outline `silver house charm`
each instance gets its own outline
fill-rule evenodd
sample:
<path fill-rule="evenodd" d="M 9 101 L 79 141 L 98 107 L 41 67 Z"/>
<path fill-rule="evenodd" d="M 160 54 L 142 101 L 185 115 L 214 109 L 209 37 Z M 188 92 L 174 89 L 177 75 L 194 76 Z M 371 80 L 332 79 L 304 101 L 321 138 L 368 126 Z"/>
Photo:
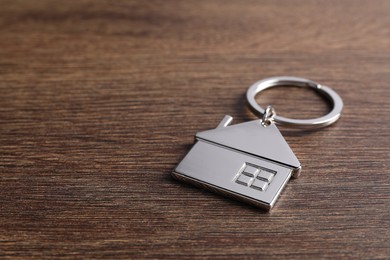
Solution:
<path fill-rule="evenodd" d="M 172 173 L 177 178 L 195 184 L 199 184 L 234 198 L 268 209 L 272 207 L 292 174 L 298 174 L 300 170 L 300 163 L 274 124 L 264 127 L 259 120 L 233 125 L 228 125 L 232 118 L 227 115 L 216 129 L 201 132 L 196 135 L 196 143 Z"/>
<path fill-rule="evenodd" d="M 248 89 L 247 95 L 249 104 L 258 114 L 262 115 L 262 119 L 231 125 L 232 117 L 226 115 L 215 129 L 200 132 L 196 134 L 195 143 L 192 148 L 184 158 L 177 166 L 172 173 L 175 178 L 216 192 L 224 195 L 268 210 L 273 207 L 277 199 L 291 177 L 298 177 L 302 166 L 276 126 L 274 122 L 290 123 L 284 121 L 293 120 L 276 116 L 270 106 L 265 110 L 258 106 L 254 99 L 255 95 L 263 89 L 278 85 L 314 86 L 318 89 L 318 84 L 301 78 L 285 77 L 269 78 L 258 82 Z M 338 95 L 328 87 L 320 86 L 324 93 L 332 100 L 335 108 L 327 116 L 313 120 L 300 120 L 292 122 L 296 126 L 308 128 L 308 124 L 314 128 L 325 126 L 337 120 L 340 115 L 342 107 L 342 102 Z"/>

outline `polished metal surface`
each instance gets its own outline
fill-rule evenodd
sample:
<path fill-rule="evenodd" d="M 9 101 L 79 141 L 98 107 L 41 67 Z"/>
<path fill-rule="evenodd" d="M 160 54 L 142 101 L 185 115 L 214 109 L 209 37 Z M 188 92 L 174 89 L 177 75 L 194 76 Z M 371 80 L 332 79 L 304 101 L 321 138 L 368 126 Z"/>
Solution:
<path fill-rule="evenodd" d="M 185 157 L 171 173 L 175 178 L 248 203 L 261 207 L 268 210 L 272 208 L 280 194 L 291 177 L 298 177 L 302 168 L 300 163 L 274 123 L 290 126 L 309 129 L 323 127 L 333 123 L 339 118 L 343 107 L 343 103 L 340 97 L 330 88 L 305 79 L 293 77 L 272 77 L 257 82 L 248 89 L 247 98 L 249 105 L 252 109 L 261 119 L 234 125 L 229 125 L 232 121 L 232 116 L 225 116 L 215 129 L 205 131 L 197 133 L 195 144 Z M 272 105 L 265 110 L 258 105 L 255 100 L 256 94 L 268 88 L 281 85 L 307 87 L 313 88 L 320 93 L 324 95 L 331 101 L 333 108 L 331 112 L 323 117 L 308 120 L 290 119 L 276 115 Z"/>
<path fill-rule="evenodd" d="M 222 194 L 263 208 L 268 210 L 273 207 L 279 195 L 294 172 L 299 172 L 301 167 L 298 160 L 274 124 L 263 126 L 261 120 L 257 120 L 229 126 L 232 118 L 226 115 L 217 128 L 197 133 L 196 142 L 190 151 L 174 170 L 172 174 L 175 178 Z"/>
<path fill-rule="evenodd" d="M 202 140 L 221 145 L 225 147 L 250 154 L 250 155 L 259 156 L 268 160 L 281 163 L 291 168 L 299 168 L 300 163 L 275 124 L 272 124 L 268 126 L 263 126 L 260 120 L 254 120 L 238 124 L 225 126 L 196 133 L 196 138 Z"/>
<path fill-rule="evenodd" d="M 274 117 L 276 114 L 274 109 L 270 104 L 266 109 L 264 114 L 263 115 L 262 120 L 261 122 L 263 126 L 267 126 L 271 125 L 274 121 Z"/>
<path fill-rule="evenodd" d="M 295 77 L 284 77 L 272 77 L 261 80 L 253 84 L 247 91 L 247 100 L 250 108 L 255 114 L 261 117 L 265 114 L 265 110 L 257 104 L 255 97 L 258 93 L 266 89 L 277 86 L 287 86 L 310 87 L 326 97 L 331 103 L 333 107 L 331 111 L 327 115 L 313 119 L 291 119 L 277 115 L 273 117 L 274 123 L 296 128 L 313 129 L 324 127 L 329 125 L 337 121 L 341 114 L 343 107 L 343 102 L 340 96 L 330 88 L 307 79 Z"/>

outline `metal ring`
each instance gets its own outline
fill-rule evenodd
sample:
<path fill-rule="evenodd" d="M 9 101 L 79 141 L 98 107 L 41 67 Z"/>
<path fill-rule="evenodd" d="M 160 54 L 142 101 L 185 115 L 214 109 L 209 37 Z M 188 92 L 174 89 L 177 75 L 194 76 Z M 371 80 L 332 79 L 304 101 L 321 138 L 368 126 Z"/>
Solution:
<path fill-rule="evenodd" d="M 329 125 L 337 121 L 341 115 L 343 107 L 343 102 L 340 96 L 330 88 L 309 80 L 303 78 L 282 76 L 284 77 L 272 77 L 261 80 L 253 84 L 247 91 L 247 100 L 250 108 L 255 114 L 262 117 L 266 111 L 256 103 L 255 97 L 258 93 L 266 89 L 277 86 L 289 86 L 308 87 L 317 91 L 328 99 L 331 103 L 333 107 L 331 111 L 327 115 L 313 119 L 291 119 L 276 115 L 273 118 L 275 123 L 296 128 L 313 129 L 324 127 Z"/>

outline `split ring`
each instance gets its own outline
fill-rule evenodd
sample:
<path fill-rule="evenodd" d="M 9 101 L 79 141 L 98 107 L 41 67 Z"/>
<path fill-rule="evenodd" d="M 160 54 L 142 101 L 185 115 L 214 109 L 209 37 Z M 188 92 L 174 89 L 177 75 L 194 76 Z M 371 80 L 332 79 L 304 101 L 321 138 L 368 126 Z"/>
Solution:
<path fill-rule="evenodd" d="M 273 117 L 274 123 L 282 125 L 297 128 L 310 129 L 314 129 L 327 126 L 335 122 L 340 118 L 343 107 L 343 102 L 340 96 L 335 91 L 328 87 L 303 78 L 281 76 L 283 77 L 272 77 L 261 80 L 253 84 L 247 91 L 247 100 L 250 108 L 255 114 L 261 117 L 265 114 L 265 110 L 256 102 L 255 97 L 258 93 L 266 89 L 277 86 L 287 86 L 308 87 L 318 92 L 327 98 L 333 106 L 331 111 L 327 115 L 313 119 L 292 119 L 276 115 Z"/>

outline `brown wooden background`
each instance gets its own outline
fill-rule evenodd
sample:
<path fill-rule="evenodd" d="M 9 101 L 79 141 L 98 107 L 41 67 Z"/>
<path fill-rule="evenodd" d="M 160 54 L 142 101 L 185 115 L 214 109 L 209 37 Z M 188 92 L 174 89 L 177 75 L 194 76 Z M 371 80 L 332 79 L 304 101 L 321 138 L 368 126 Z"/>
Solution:
<path fill-rule="evenodd" d="M 317 258 L 384 259 L 390 257 L 390 177 L 389 164 L 390 132 L 390 1 L 87 1 L 30 1 L 0 0 L 0 258 L 167 258 L 265 258 L 310 259 Z M 256 119 L 245 106 L 245 91 L 254 81 L 274 75 L 288 75 L 305 77 L 332 87 L 344 98 L 345 108 L 341 121 L 320 131 L 305 132 L 280 128 L 303 165 L 301 178 L 290 181 L 273 211 L 269 213 L 175 181 L 169 173 L 190 148 L 195 132 L 215 127 L 225 114 L 233 115 L 235 123 Z M 320 116 L 328 110 L 327 104 L 313 93 L 299 89 L 278 88 L 266 92 L 258 98 L 262 105 L 273 104 L 281 115 L 303 118 Z"/>

